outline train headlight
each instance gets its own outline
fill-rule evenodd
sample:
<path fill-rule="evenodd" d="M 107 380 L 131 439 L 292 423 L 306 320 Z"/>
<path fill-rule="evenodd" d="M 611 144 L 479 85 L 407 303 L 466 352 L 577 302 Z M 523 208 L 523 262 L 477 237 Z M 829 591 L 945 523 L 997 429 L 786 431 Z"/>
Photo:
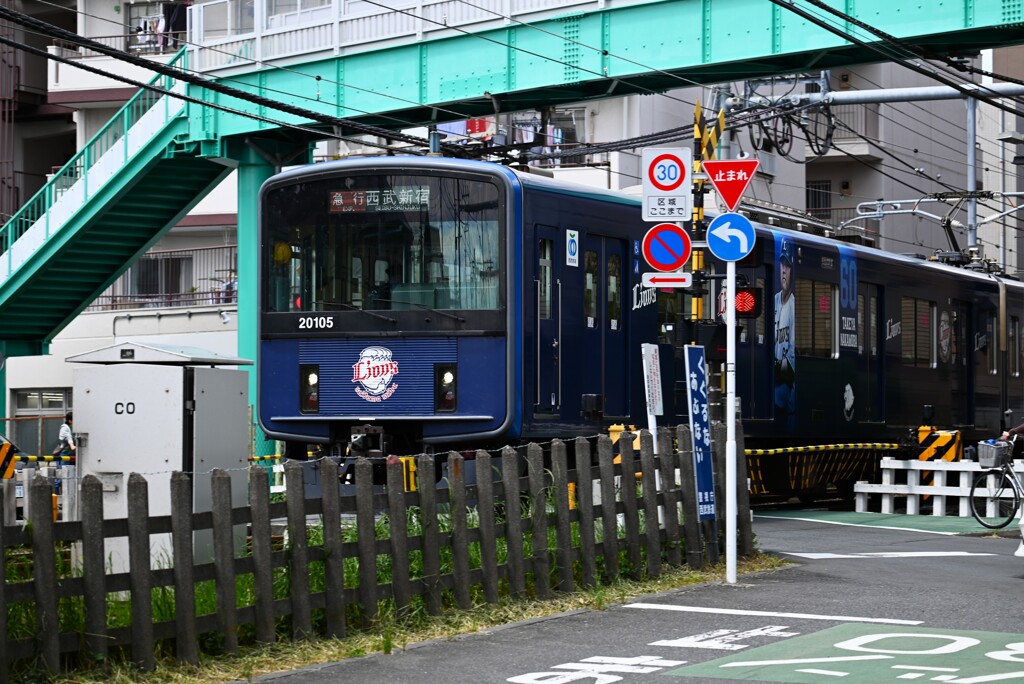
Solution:
<path fill-rule="evenodd" d="M 319 413 L 319 364 L 301 364 L 299 368 L 300 408 L 300 412 L 305 413 Z"/>
<path fill-rule="evenodd" d="M 455 412 L 457 405 L 456 368 L 454 364 L 436 364 L 434 370 L 435 383 L 434 381 L 435 412 Z"/>

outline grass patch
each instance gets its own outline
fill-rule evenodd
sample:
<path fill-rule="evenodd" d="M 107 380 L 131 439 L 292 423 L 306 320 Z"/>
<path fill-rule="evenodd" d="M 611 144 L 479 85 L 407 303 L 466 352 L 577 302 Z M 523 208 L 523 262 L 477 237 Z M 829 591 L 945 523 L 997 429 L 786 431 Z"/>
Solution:
<path fill-rule="evenodd" d="M 77 672 L 55 676 L 45 681 L 57 684 L 135 684 L 139 682 L 186 684 L 248 680 L 261 675 L 294 669 L 313 664 L 332 662 L 374 653 L 393 653 L 416 643 L 468 634 L 506 624 L 576 610 L 602 610 L 644 595 L 724 579 L 726 567 L 723 563 L 697 572 L 685 568 L 668 570 L 657 579 L 635 580 L 627 579 L 570 594 L 559 594 L 547 601 L 505 598 L 499 605 L 482 604 L 469 611 L 449 609 L 443 615 L 432 617 L 420 611 L 399 618 L 388 612 L 370 629 L 350 632 L 349 636 L 341 640 L 321 638 L 304 641 L 283 640 L 273 645 L 244 646 L 238 656 L 202 655 L 199 667 L 183 666 L 169 659 L 160 661 L 155 672 L 142 675 L 129 666 L 112 664 L 107 672 Z M 751 558 L 739 560 L 737 572 L 741 574 L 779 569 L 789 564 L 771 555 L 757 554 Z"/>

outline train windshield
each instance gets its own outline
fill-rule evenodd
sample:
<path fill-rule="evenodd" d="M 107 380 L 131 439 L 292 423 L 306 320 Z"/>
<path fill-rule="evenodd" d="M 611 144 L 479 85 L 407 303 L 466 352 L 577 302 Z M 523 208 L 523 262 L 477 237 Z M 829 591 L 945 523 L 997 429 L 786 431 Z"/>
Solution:
<path fill-rule="evenodd" d="M 353 173 L 326 178 L 321 176 L 267 191 L 262 209 L 264 310 L 271 312 L 438 309 L 492 310 L 500 307 L 501 206 L 499 188 L 488 181 L 448 177 L 400 174 L 373 175 Z"/>

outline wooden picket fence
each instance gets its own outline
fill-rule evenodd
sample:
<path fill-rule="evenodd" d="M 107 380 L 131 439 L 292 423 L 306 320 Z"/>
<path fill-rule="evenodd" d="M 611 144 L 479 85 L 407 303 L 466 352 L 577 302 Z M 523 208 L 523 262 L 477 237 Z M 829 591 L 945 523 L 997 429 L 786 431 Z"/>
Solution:
<path fill-rule="evenodd" d="M 719 560 L 725 523 L 699 522 L 689 428 L 659 429 L 657 456 L 651 434 L 641 431 L 639 454 L 626 433 L 615 448 L 608 437 L 574 441 L 577 469 L 568 469 L 566 444 L 555 439 L 547 453 L 539 445 L 475 454 L 477 473 L 496 473 L 467 487 L 463 455 L 449 453 L 447 489 L 434 486 L 434 456 L 418 456 L 418 490 L 406 491 L 398 458 L 387 459 L 387 485 L 373 486 L 371 462 L 361 458 L 355 465 L 354 495 L 342 495 L 339 487 L 323 486 L 320 498 L 304 498 L 303 466 L 296 461 L 286 464 L 286 501 L 271 503 L 267 469 L 256 465 L 249 470 L 249 506 L 231 509 L 231 472 L 212 471 L 212 512 L 192 512 L 190 475 L 175 472 L 171 480 L 171 515 L 149 516 L 147 481 L 133 473 L 127 483 L 128 516 L 123 519 L 104 519 L 102 483 L 91 475 L 82 479 L 79 497 L 81 520 L 55 523 L 49 515 L 33 516 L 27 525 L 0 525 L 0 638 L 0 682 L 28 667 L 51 673 L 95 664 L 116 656 L 144 671 L 154 670 L 158 655 L 172 654 L 181 663 L 198 663 L 201 636 L 215 635 L 223 652 L 237 653 L 240 629 L 257 642 L 275 642 L 284 623 L 293 638 L 344 637 L 352 621 L 366 627 L 379 618 L 383 601 L 398 616 L 416 603 L 433 615 L 449 608 L 472 609 L 474 595 L 493 605 L 505 596 L 545 598 L 614 581 L 621 576 L 657 577 L 665 565 L 699 567 Z M 745 557 L 754 551 L 744 458 L 737 461 L 738 554 Z M 718 521 L 724 520 L 725 425 L 713 426 Z M 130 571 L 111 575 L 105 565 L 104 541 L 127 536 Z M 152 569 L 150 535 L 171 534 L 173 552 L 169 567 Z M 51 484 L 38 476 L 29 485 L 29 512 L 49 510 Z M 213 562 L 194 560 L 194 532 L 212 529 Z M 10 635 L 9 616 L 28 607 L 34 617 L 34 633 Z M 207 614 L 196 614 L 196 585 L 214 586 L 216 607 Z M 173 618 L 160 620 L 154 618 L 154 593 L 161 589 L 173 596 Z M 111 625 L 110 604 L 116 600 L 131 606 L 129 624 Z M 321 482 L 338 482 L 338 464 L 323 460 Z M 323 543 L 310 544 L 309 516 L 319 516 Z M 62 615 L 68 600 L 81 607 L 77 622 Z M 355 520 L 355 541 L 344 541 L 342 522 Z M 232 535 L 241 526 L 248 530 L 246 548 L 239 549 Z M 391 564 L 390 583 L 378 582 L 379 563 Z M 14 564 L 30 562 L 30 576 L 14 578 Z M 287 547 L 273 531 L 275 519 L 287 527 Z M 249 580 L 252 593 L 239 597 L 236 580 Z M 322 586 L 310 586 L 312 568 L 321 569 Z M 286 572 L 290 580 L 275 595 L 275 579 Z M 416 515 L 421 523 L 411 535 L 408 520 Z M 451 559 L 442 571 L 441 558 Z"/>

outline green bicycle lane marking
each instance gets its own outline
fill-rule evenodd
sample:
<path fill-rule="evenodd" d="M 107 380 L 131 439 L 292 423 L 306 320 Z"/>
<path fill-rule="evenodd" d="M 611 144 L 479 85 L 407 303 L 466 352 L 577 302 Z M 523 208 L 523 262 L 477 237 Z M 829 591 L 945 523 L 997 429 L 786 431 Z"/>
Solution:
<path fill-rule="evenodd" d="M 841 681 L 845 684 L 875 684 L 888 681 L 908 681 L 941 682 L 948 684 L 979 684 L 983 682 L 1024 682 L 1024 634 L 1019 634 L 882 625 L 845 624 L 711 661 L 668 671 L 662 674 L 673 676 L 804 684 L 819 684 L 824 681 Z"/>

